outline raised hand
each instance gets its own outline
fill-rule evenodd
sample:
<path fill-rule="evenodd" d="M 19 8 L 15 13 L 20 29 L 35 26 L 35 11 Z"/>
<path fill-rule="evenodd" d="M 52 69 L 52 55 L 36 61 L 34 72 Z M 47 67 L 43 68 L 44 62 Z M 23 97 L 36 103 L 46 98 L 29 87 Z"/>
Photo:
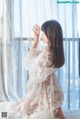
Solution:
<path fill-rule="evenodd" d="M 32 31 L 33 29 L 35 39 L 39 40 L 37 39 L 39 39 L 40 31 L 40 26 L 36 24 L 37 25 L 33 26 Z"/>

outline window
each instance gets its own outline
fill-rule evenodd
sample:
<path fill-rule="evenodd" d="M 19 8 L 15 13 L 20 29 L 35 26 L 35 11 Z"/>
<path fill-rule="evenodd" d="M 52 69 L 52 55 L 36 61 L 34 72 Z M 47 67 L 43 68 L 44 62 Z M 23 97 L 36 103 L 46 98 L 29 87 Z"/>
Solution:
<path fill-rule="evenodd" d="M 65 65 L 59 70 L 58 74 L 58 78 L 64 92 L 65 97 L 63 105 L 64 110 L 65 109 L 79 109 L 80 107 L 80 85 L 79 87 L 80 81 L 79 82 L 80 74 L 80 61 L 79 63 L 80 57 L 80 52 L 79 54 L 80 46 L 79 39 L 78 37 L 80 36 L 79 25 L 80 27 L 79 20 L 80 14 L 79 9 L 80 5 L 64 4 L 57 4 L 57 0 L 47 0 L 47 4 L 46 1 L 46 0 L 22 0 L 14 0 L 14 4 L 12 4 L 12 21 L 13 21 L 11 25 L 13 28 L 13 32 L 14 42 L 12 43 L 13 55 L 12 57 L 13 61 L 13 66 L 15 69 L 13 69 L 15 77 L 9 82 L 9 89 L 14 89 L 11 93 L 9 90 L 8 94 L 12 100 L 16 100 L 16 99 L 20 98 L 26 94 L 26 85 L 28 78 L 28 72 L 25 71 L 23 67 L 21 61 L 25 58 L 28 51 L 28 48 L 31 46 L 27 43 L 30 39 L 33 40 L 33 35 L 32 28 L 34 24 L 39 23 L 40 25 L 45 21 L 50 19 L 54 19 L 60 22 L 61 25 L 63 30 L 64 43 L 65 61 Z M 3 13 L 4 9 L 3 5 L 3 0 L 0 0 L 0 37 L 2 36 L 2 32 L 3 28 L 2 24 L 3 20 Z M 16 67 L 15 68 L 14 66 L 16 65 Z M 75 10 L 74 8 L 75 6 Z"/>

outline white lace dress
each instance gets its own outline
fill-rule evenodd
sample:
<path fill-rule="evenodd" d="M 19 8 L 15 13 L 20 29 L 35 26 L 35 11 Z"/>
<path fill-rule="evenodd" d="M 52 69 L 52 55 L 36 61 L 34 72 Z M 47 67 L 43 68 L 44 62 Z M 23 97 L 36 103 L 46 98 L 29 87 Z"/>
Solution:
<path fill-rule="evenodd" d="M 51 53 L 44 51 L 40 52 L 37 48 L 32 48 L 28 54 L 27 58 L 24 62 L 25 67 L 29 72 L 29 79 L 27 83 L 27 91 L 26 96 L 22 100 L 18 102 L 16 107 L 15 105 L 14 108 L 10 108 L 8 115 L 8 119 L 59 119 L 55 116 L 56 114 L 57 108 L 61 106 L 63 102 L 64 96 L 61 88 L 59 84 L 57 79 L 56 74 L 55 74 L 58 69 L 53 66 L 51 67 L 47 67 L 50 66 L 52 63 L 52 53 Z M 26 101 L 29 105 L 29 114 L 28 114 L 26 109 L 22 108 L 24 107 L 24 102 Z M 17 110 L 19 109 L 20 111 Z"/>

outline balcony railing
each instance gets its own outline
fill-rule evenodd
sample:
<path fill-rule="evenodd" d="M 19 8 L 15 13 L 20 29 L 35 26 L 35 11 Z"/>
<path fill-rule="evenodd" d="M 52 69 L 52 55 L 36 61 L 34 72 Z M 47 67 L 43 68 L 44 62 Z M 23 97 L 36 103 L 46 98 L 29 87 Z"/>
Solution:
<path fill-rule="evenodd" d="M 64 48 L 65 62 L 64 66 L 58 70 L 58 79 L 62 88 L 62 89 L 64 93 L 64 102 L 62 106 L 65 109 L 80 109 L 80 39 L 74 38 L 75 39 L 69 38 L 64 38 Z M 22 70 L 21 67 L 23 60 L 27 55 L 28 51 L 30 47 L 29 43 L 28 42 L 33 40 L 33 38 L 15 38 L 15 40 L 12 45 L 7 45 L 8 47 L 12 47 L 13 49 L 13 54 L 16 66 L 15 68 L 16 72 L 16 80 L 14 80 L 14 79 L 8 82 L 10 86 L 9 87 L 9 94 L 12 99 L 15 100 L 16 98 L 14 95 L 13 97 L 14 93 L 13 91 L 12 93 L 10 89 L 13 87 L 14 90 L 15 86 L 14 87 L 15 83 L 17 87 L 17 93 L 19 98 L 20 98 L 26 94 L 26 87 L 27 81 L 29 78 L 28 71 L 27 73 L 22 65 Z M 1 46 L 3 46 L 2 44 Z"/>

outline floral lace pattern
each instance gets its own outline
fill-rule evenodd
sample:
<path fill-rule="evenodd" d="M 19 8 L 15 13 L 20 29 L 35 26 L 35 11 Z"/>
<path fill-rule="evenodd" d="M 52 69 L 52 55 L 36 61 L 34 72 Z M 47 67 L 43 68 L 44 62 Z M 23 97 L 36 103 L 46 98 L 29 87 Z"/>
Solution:
<path fill-rule="evenodd" d="M 40 52 L 35 48 L 36 49 L 31 49 L 26 60 L 24 61 L 24 65 L 26 70 L 29 70 L 29 79 L 27 85 L 27 91 L 28 89 L 27 95 L 18 105 L 17 107 L 20 108 L 23 113 L 22 114 L 26 113 L 24 114 L 26 115 L 25 117 L 27 118 L 24 118 L 25 119 L 29 119 L 30 116 L 30 119 L 37 119 L 37 118 L 42 119 L 54 119 L 55 114 L 54 113 L 54 112 L 58 107 L 62 105 L 63 99 L 63 93 L 59 84 L 57 80 L 57 78 L 55 72 L 57 69 L 53 67 L 47 67 L 50 66 L 52 63 L 52 53 L 47 52 L 43 51 L 45 52 Z M 22 108 L 24 104 L 25 99 L 26 100 L 28 104 L 29 102 L 30 111 L 29 109 L 29 114 L 30 114 L 28 118 L 27 115 L 28 117 L 27 111 Z M 14 108 L 16 109 L 16 107 Z M 40 115 L 41 113 L 41 117 Z M 23 118 L 19 118 L 22 119 Z M 57 119 L 56 117 L 55 119 Z"/>

